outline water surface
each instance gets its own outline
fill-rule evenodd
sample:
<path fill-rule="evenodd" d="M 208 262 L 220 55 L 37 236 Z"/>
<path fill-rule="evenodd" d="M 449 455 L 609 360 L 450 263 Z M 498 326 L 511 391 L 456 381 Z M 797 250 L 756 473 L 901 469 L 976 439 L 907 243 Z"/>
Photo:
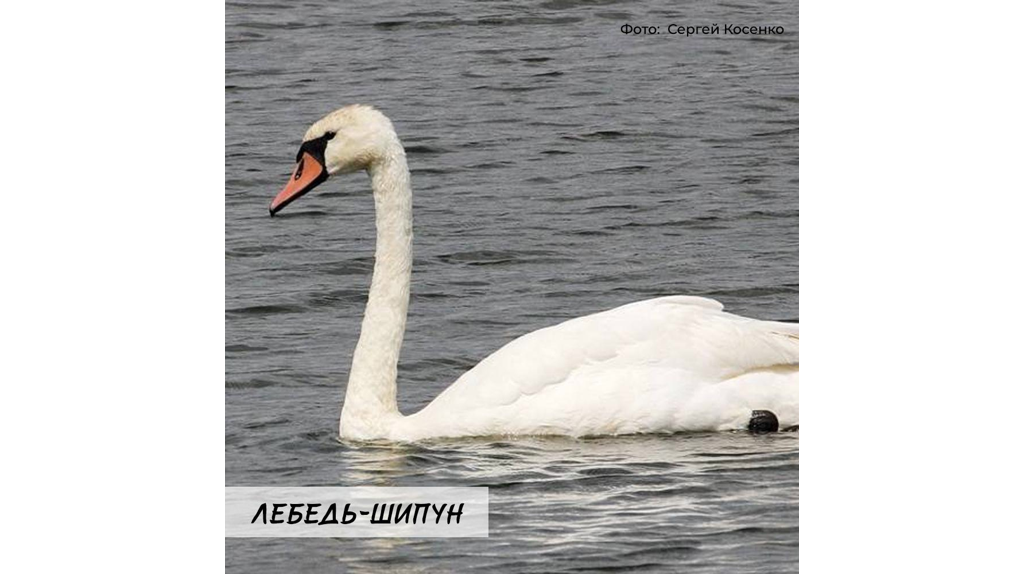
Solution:
<path fill-rule="evenodd" d="M 368 179 L 360 174 L 333 178 L 271 220 L 266 206 L 289 176 L 297 145 L 308 124 L 343 104 L 374 103 L 391 117 L 408 151 L 414 186 L 415 258 L 410 318 L 400 365 L 400 406 L 406 413 L 418 410 L 463 372 L 513 337 L 559 321 L 648 297 L 683 293 L 714 297 L 736 313 L 778 321 L 798 319 L 798 157 L 797 6 L 796 2 L 647 3 L 555 1 L 542 2 L 340 3 L 227 2 L 226 262 L 227 266 L 226 479 L 228 485 L 446 485 L 491 487 L 491 538 L 476 540 L 227 540 L 227 569 L 236 572 L 322 571 L 592 571 L 618 568 L 707 572 L 784 572 L 798 569 L 798 433 L 756 437 L 739 434 L 442 442 L 414 446 L 354 448 L 336 441 L 337 417 L 372 269 L 373 221 Z M 633 37 L 617 32 L 624 24 L 715 23 L 783 25 L 785 36 Z"/>

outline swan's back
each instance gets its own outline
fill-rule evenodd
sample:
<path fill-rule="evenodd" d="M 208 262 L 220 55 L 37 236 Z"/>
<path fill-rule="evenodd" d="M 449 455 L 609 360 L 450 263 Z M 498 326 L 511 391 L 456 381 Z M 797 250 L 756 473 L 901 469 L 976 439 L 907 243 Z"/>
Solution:
<path fill-rule="evenodd" d="M 441 436 L 524 434 L 553 434 L 586 435 L 744 428 L 752 410 L 773 410 L 784 426 L 798 423 L 799 325 L 755 320 L 723 312 L 720 302 L 700 297 L 672 296 L 638 302 L 571 320 L 518 337 L 469 370 L 422 411 L 403 420 L 394 429 L 396 439 Z"/>

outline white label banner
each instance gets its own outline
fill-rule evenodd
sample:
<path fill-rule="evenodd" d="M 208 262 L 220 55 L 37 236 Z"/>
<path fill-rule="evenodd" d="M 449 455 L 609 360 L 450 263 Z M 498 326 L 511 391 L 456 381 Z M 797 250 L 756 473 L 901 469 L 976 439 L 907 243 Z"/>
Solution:
<path fill-rule="evenodd" d="M 315 538 L 361 537 L 488 537 L 488 487 L 226 487 L 226 537 L 261 538 L 296 537 Z"/>

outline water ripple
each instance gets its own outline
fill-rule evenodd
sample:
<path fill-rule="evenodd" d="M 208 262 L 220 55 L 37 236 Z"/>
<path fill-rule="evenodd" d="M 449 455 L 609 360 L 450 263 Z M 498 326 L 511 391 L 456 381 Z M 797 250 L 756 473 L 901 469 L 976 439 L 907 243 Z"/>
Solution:
<path fill-rule="evenodd" d="M 715 297 L 736 313 L 790 321 L 799 318 L 797 176 L 798 161 L 797 4 L 790 2 L 697 3 L 554 0 L 471 2 L 459 0 L 431 7 L 405 0 L 370 4 L 228 0 L 226 19 L 226 374 L 226 476 L 230 485 L 458 485 L 491 487 L 491 538 L 474 540 L 228 540 L 229 572 L 330 571 L 371 572 L 584 572 L 629 570 L 671 572 L 796 572 L 798 564 L 799 431 L 760 437 L 726 433 L 573 440 L 501 438 L 355 448 L 336 439 L 340 403 L 374 261 L 373 201 L 364 175 L 335 176 L 276 218 L 267 217 L 266 205 L 288 177 L 298 141 L 309 122 L 344 103 L 371 102 L 388 113 L 404 141 L 413 175 L 416 248 L 409 324 L 399 366 L 401 408 L 408 413 L 420 408 L 471 366 L 514 337 L 559 321 L 648 297 L 682 293 Z M 622 23 L 751 22 L 785 26 L 781 37 L 632 37 L 617 31 Z"/>

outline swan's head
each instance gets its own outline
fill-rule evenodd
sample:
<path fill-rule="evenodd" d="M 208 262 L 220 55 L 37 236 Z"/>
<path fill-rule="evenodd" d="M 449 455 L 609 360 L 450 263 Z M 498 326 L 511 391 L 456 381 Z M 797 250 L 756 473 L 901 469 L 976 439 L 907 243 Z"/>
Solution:
<path fill-rule="evenodd" d="M 334 111 L 315 123 L 307 130 L 296 157 L 297 164 L 289 181 L 270 204 L 270 214 L 273 215 L 324 181 L 331 175 L 368 169 L 383 157 L 389 149 L 395 149 L 394 145 L 397 140 L 392 124 L 385 115 L 372 107 L 364 105 L 350 105 Z"/>

